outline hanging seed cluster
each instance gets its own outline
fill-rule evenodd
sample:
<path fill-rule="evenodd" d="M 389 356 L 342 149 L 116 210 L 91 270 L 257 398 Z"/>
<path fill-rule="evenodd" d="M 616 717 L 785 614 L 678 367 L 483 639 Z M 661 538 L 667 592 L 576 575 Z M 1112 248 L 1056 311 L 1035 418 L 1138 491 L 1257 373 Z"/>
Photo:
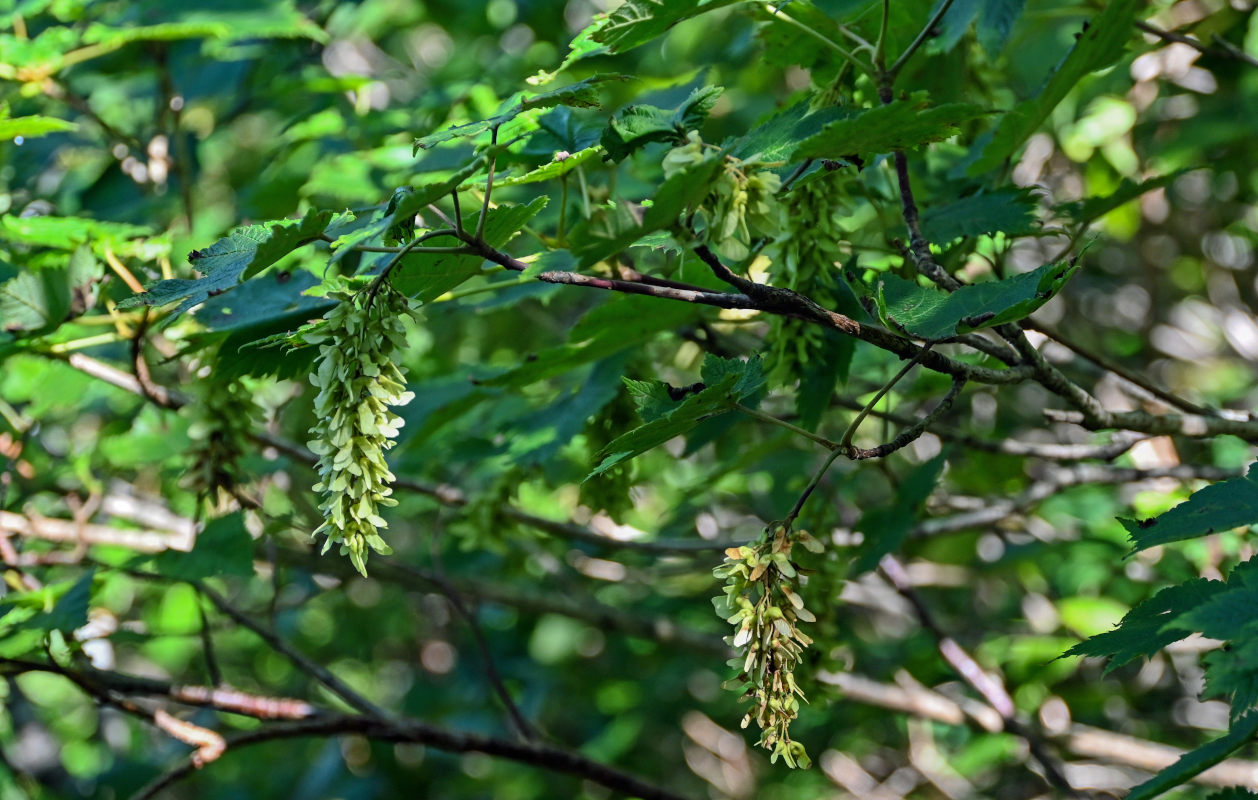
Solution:
<path fill-rule="evenodd" d="M 248 449 L 250 433 L 257 407 L 248 388 L 238 380 L 220 380 L 208 371 L 193 383 L 194 401 L 185 406 L 182 413 L 189 419 L 188 435 L 192 443 L 190 449 L 193 463 L 184 480 L 184 486 L 215 503 L 230 496 L 243 477 L 239 462 Z"/>
<path fill-rule="evenodd" d="M 742 160 L 726 155 L 722 166 L 700 208 L 706 221 L 705 241 L 724 257 L 733 261 L 740 261 L 748 257 L 753 238 L 773 238 L 781 232 L 783 210 L 775 194 L 781 187 L 781 179 L 755 158 Z M 705 160 L 707 151 L 718 148 L 704 143 L 697 132 L 688 133 L 688 142 L 669 151 L 664 157 L 663 168 L 666 178 Z"/>
<path fill-rule="evenodd" d="M 793 531 L 785 525 L 770 526 L 761 542 L 727 550 L 725 562 L 714 570 L 714 575 L 725 580 L 724 594 L 712 600 L 718 611 L 735 630 L 725 641 L 744 653 L 728 663 L 741 672 L 724 686 L 742 692 L 741 701 L 753 703 L 740 725 L 745 728 L 754 720 L 762 732 L 758 744 L 772 751 L 772 762 L 781 757 L 789 766 L 807 768 L 812 764 L 802 744 L 789 738 L 789 725 L 798 715 L 799 701 L 805 698 L 793 675 L 805 648 L 814 641 L 798 629 L 799 622 L 815 622 L 815 616 L 806 608 L 798 590 L 798 568 L 791 560 L 792 548 L 797 545 L 818 554 L 824 545 L 805 531 Z"/>
<path fill-rule="evenodd" d="M 388 526 L 379 509 L 396 505 L 390 485 L 394 478 L 385 461 L 385 452 L 392 447 L 403 421 L 389 409 L 409 402 L 414 395 L 406 390 L 403 376 L 393 359 L 394 350 L 404 345 L 405 333 L 402 317 L 415 315 L 406 298 L 385 284 L 376 293 L 339 291 L 328 295 L 341 302 L 326 315 L 323 329 L 305 337 L 308 342 L 320 345 L 320 358 L 310 382 L 319 389 L 313 408 L 318 421 L 311 431 L 310 449 L 319 456 L 318 471 L 320 480 L 313 489 L 325 495 L 320 506 L 325 521 L 312 535 L 326 534 L 324 553 L 336 542 L 363 576 L 369 549 L 384 555 L 392 552 L 378 532 Z"/>
<path fill-rule="evenodd" d="M 813 298 L 825 308 L 834 308 L 837 301 L 833 272 L 842 257 L 843 232 L 837 220 L 835 183 L 840 176 L 829 175 L 794 187 L 786 199 L 787 232 L 776 244 L 778 251 L 772 267 L 774 285 L 792 289 Z M 772 344 L 768 358 L 771 380 L 780 385 L 789 384 L 809 366 L 823 361 L 834 342 L 820 326 L 789 317 L 774 316 L 771 321 L 772 331 L 767 340 Z"/>

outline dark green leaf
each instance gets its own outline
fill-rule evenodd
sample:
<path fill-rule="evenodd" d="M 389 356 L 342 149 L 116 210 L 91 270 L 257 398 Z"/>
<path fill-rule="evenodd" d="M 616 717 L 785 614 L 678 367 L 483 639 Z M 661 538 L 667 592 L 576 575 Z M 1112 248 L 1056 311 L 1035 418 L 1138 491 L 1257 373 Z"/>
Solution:
<path fill-rule="evenodd" d="M 422 303 L 431 302 L 480 272 L 484 259 L 479 256 L 444 254 L 413 253 L 406 256 L 393 272 L 391 279 L 395 288 Z M 549 198 L 542 194 L 526 205 L 504 203 L 490 210 L 486 220 L 484 236 L 491 247 L 499 248 L 504 245 L 540 211 L 546 206 Z M 470 229 L 474 229 L 480 213 L 478 209 L 465 214 L 463 222 Z"/>
<path fill-rule="evenodd" d="M 1151 800 L 1165 792 L 1188 781 L 1210 767 L 1219 763 L 1248 743 L 1258 731 L 1258 711 L 1247 715 L 1233 722 L 1228 734 L 1188 752 L 1173 764 L 1150 779 L 1132 789 L 1125 800 Z"/>
<path fill-rule="evenodd" d="M 936 340 L 1025 318 L 1054 297 L 1079 267 L 1075 265 L 1047 264 L 1033 271 L 1002 280 L 964 286 L 951 294 L 908 281 L 891 274 L 881 275 L 872 293 L 881 318 L 887 325 L 917 338 Z"/>
<path fill-rule="evenodd" d="M 242 512 L 236 512 L 210 521 L 198 535 L 193 550 L 189 552 L 165 551 L 152 557 L 153 569 L 164 577 L 177 580 L 197 580 L 228 575 L 253 576 L 253 541 L 245 527 Z"/>
<path fill-rule="evenodd" d="M 688 132 L 699 127 L 706 118 L 723 91 L 723 87 L 709 86 L 695 89 L 687 99 L 675 109 L 668 110 L 649 105 L 631 105 L 617 113 L 603 133 L 601 143 L 607 152 L 607 158 L 615 162 L 621 161 L 640 148 L 655 142 L 685 143 Z"/>
<path fill-rule="evenodd" d="M 958 134 L 960 125 L 989 113 L 978 106 L 956 103 L 930 107 L 926 93 L 918 92 L 908 99 L 897 100 L 889 104 L 865 110 L 826 125 L 816 134 L 804 140 L 795 151 L 794 158 L 839 158 L 855 155 L 868 160 L 878 154 L 915 148 L 929 143 L 942 141 Z"/>
<path fill-rule="evenodd" d="M 732 156 L 745 160 L 756 157 L 765 162 L 787 161 L 791 159 L 799 142 L 819 133 L 823 127 L 841 117 L 843 113 L 834 106 L 812 111 L 810 101 L 806 99 L 765 120 L 732 145 Z"/>
<path fill-rule="evenodd" d="M 95 568 L 93 567 L 72 584 L 58 600 L 50 611 L 35 615 L 20 625 L 20 629 L 49 631 L 56 630 L 70 632 L 86 624 L 88 620 L 88 613 Z"/>
<path fill-rule="evenodd" d="M 943 244 L 960 237 L 999 233 L 1014 236 L 1036 231 L 1035 219 L 1036 199 L 1028 189 L 1009 188 L 992 192 L 973 195 L 949 203 L 933 206 L 922 214 L 921 221 L 924 236 L 929 241 Z"/>
<path fill-rule="evenodd" d="M 651 41 L 664 33 L 675 24 L 703 13 L 733 4 L 737 0 L 709 0 L 705 3 L 695 0 L 627 0 L 608 16 L 607 20 L 590 36 L 594 41 L 603 44 L 613 53 L 623 52 Z"/>
<path fill-rule="evenodd" d="M 633 217 L 625 210 L 621 212 L 620 223 L 605 232 L 587 227 L 573 230 L 571 240 L 573 253 L 578 257 L 580 266 L 587 267 L 625 250 L 651 233 L 671 229 L 687 209 L 695 207 L 707 194 L 710 181 L 721 163 L 719 158 L 713 157 L 675 174 L 660 185 L 653 199 L 653 204 L 644 210 L 641 224 L 633 224 Z"/>
<path fill-rule="evenodd" d="M 687 396 L 668 411 L 612 441 L 604 450 L 604 460 L 585 478 L 588 480 L 622 463 L 689 431 L 702 421 L 714 415 L 730 410 L 732 405 L 758 389 L 763 382 L 760 360 L 741 361 L 708 355 L 705 359 L 703 371 L 706 378 L 710 376 L 715 382 L 707 383 L 706 388 Z"/>
<path fill-rule="evenodd" d="M 992 139 L 983 150 L 981 156 L 968 169 L 969 175 L 981 175 L 1004 164 L 1039 127 L 1052 111 L 1087 74 L 1108 67 L 1122 56 L 1125 44 L 1131 36 L 1136 0 L 1115 0 L 1106 5 L 1105 10 L 1089 23 L 1064 61 L 1054 70 L 1045 86 L 1030 99 L 1020 103 L 1002 118 Z"/>
<path fill-rule="evenodd" d="M 978 15 L 977 32 L 979 42 L 992 58 L 996 57 L 1003 50 L 1014 25 L 1023 12 L 1027 0 L 983 0 L 981 10 Z"/>
<path fill-rule="evenodd" d="M 192 252 L 188 260 L 206 276 L 197 280 L 177 279 L 160 281 L 143 294 L 135 295 L 119 303 L 119 307 L 158 306 L 181 301 L 170 317 L 175 317 L 215 295 L 228 291 L 242 281 L 268 267 L 293 251 L 318 238 L 333 220 L 332 211 L 311 211 L 302 220 L 284 220 L 238 228 L 206 249 Z"/>
<path fill-rule="evenodd" d="M 1135 552 L 1155 546 L 1225 531 L 1238 527 L 1258 523 L 1258 462 L 1250 466 L 1246 475 L 1209 485 L 1195 492 L 1184 502 L 1155 518 L 1140 520 L 1120 518 L 1120 522 L 1129 533 Z"/>
<path fill-rule="evenodd" d="M 1137 658 L 1149 656 L 1171 643 L 1187 637 L 1190 632 L 1176 630 L 1171 626 L 1184 614 L 1204 603 L 1224 589 L 1223 582 L 1197 578 L 1178 585 L 1166 587 L 1128 612 L 1114 630 L 1099 634 L 1071 647 L 1063 656 L 1109 657 L 1108 672 Z"/>

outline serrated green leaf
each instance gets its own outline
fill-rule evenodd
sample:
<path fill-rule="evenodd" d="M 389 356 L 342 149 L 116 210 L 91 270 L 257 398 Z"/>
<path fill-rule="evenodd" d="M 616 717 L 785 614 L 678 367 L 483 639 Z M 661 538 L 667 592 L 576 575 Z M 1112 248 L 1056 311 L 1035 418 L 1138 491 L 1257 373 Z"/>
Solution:
<path fill-rule="evenodd" d="M 762 366 L 759 358 L 745 360 L 721 358 L 708 354 L 701 369 L 706 387 L 685 397 L 670 410 L 658 414 L 660 408 L 652 407 L 652 413 L 658 413 L 653 419 L 612 441 L 603 451 L 604 459 L 585 479 L 587 481 L 621 463 L 644 453 L 690 430 L 704 420 L 731 409 L 733 405 L 757 391 L 763 384 Z"/>
<path fill-rule="evenodd" d="M 660 36 L 677 23 L 706 12 L 734 4 L 738 0 L 713 0 L 703 3 L 698 0 L 628 0 L 612 12 L 590 37 L 594 41 L 604 45 L 613 53 L 623 52 L 646 43 Z"/>
<path fill-rule="evenodd" d="M 919 92 L 907 99 L 897 100 L 889 104 L 865 110 L 827 124 L 817 133 L 801 142 L 794 152 L 794 158 L 837 158 L 855 155 L 868 160 L 878 154 L 911 149 L 930 143 L 942 141 L 959 133 L 961 124 L 989 113 L 976 105 L 958 103 L 930 106 L 926 93 Z"/>
<path fill-rule="evenodd" d="M 765 162 L 789 161 L 800 141 L 818 134 L 824 126 L 842 117 L 842 112 L 834 106 L 812 111 L 809 100 L 805 99 L 785 110 L 766 119 L 732 145 L 732 156 L 745 160 L 756 157 Z"/>
<path fill-rule="evenodd" d="M 245 527 L 242 512 L 237 512 L 209 521 L 197 537 L 195 545 L 192 552 L 164 551 L 151 557 L 154 570 L 167 578 L 177 580 L 196 580 L 229 575 L 247 577 L 253 576 L 253 541 Z M 149 556 L 139 560 L 149 560 Z"/>
<path fill-rule="evenodd" d="M 69 317 L 71 303 L 70 288 L 66 282 L 65 270 L 44 269 L 37 271 L 26 271 L 0 284 L 0 330 L 11 333 L 21 332 L 39 334 L 50 331 Z"/>
<path fill-rule="evenodd" d="M 553 81 L 555 77 L 574 63 L 585 58 L 609 52 L 605 46 L 594 40 L 593 35 L 601 29 L 605 19 L 599 18 L 593 21 L 578 33 L 569 44 L 568 52 L 559 66 L 554 71 L 540 71 L 526 81 L 532 86 L 543 86 Z"/>
<path fill-rule="evenodd" d="M 1163 770 L 1149 780 L 1134 787 L 1125 800 L 1150 800 L 1169 790 L 1186 782 L 1210 767 L 1219 763 L 1248 743 L 1258 732 L 1258 712 L 1252 712 L 1233 722 L 1228 734 L 1188 752 L 1169 767 Z"/>
<path fill-rule="evenodd" d="M 1211 597 L 1187 610 L 1167 626 L 1177 629 L 1199 632 L 1209 638 L 1224 640 L 1232 640 L 1240 637 L 1247 626 L 1255 621 L 1254 609 L 1258 607 L 1258 559 L 1251 558 L 1235 567 L 1228 577 L 1225 589 L 1213 593 Z"/>
<path fill-rule="evenodd" d="M 1126 43 L 1130 37 L 1137 0 L 1116 0 L 1107 4 L 1104 10 L 1089 23 L 1064 61 L 1054 70 L 1045 86 L 1031 98 L 1020 103 L 1002 117 L 991 140 L 984 148 L 981 155 L 968 169 L 969 175 L 980 175 L 997 168 L 1008 160 L 1037 129 L 1064 98 L 1089 73 L 1108 67 L 1121 57 Z"/>
<path fill-rule="evenodd" d="M 1120 522 L 1130 535 L 1134 552 L 1160 545 L 1229 530 L 1238 527 L 1258 523 L 1258 462 L 1250 465 L 1246 475 L 1209 485 L 1193 493 L 1187 500 L 1155 518 L 1140 520 L 1120 518 Z"/>
<path fill-rule="evenodd" d="M 1233 720 L 1258 705 L 1258 633 L 1258 629 L 1251 627 L 1242 641 L 1230 643 L 1227 648 L 1207 653 L 1204 659 L 1205 669 L 1205 684 L 1202 694 L 1203 698 L 1225 698 L 1229 703 Z"/>
<path fill-rule="evenodd" d="M 1198 578 L 1179 585 L 1167 587 L 1129 611 L 1113 630 L 1092 637 L 1071 647 L 1061 657 L 1072 656 L 1104 657 L 1111 659 L 1105 668 L 1108 672 L 1137 658 L 1149 656 L 1166 646 L 1189 635 L 1188 631 L 1178 631 L 1171 627 L 1180 616 L 1207 601 L 1226 587 L 1222 582 Z"/>
<path fill-rule="evenodd" d="M 484 260 L 481 256 L 444 254 L 413 253 L 404 257 L 392 274 L 391 281 L 396 289 L 421 303 L 431 302 L 480 272 Z M 488 211 L 484 232 L 485 239 L 491 247 L 501 248 L 538 213 L 546 206 L 549 198 L 542 194 L 525 205 L 503 203 Z M 478 209 L 465 214 L 463 224 L 470 230 L 474 230 L 480 213 Z"/>
<path fill-rule="evenodd" d="M 628 80 L 627 76 L 612 73 L 594 75 L 573 84 L 537 94 L 521 94 L 502 106 L 502 110 L 489 118 L 453 126 L 414 140 L 414 152 L 430 149 L 452 139 L 476 136 L 525 116 L 534 119 L 543 111 L 558 106 L 585 108 L 600 108 L 601 104 L 595 87 L 603 82 Z"/>
<path fill-rule="evenodd" d="M 685 143 L 688 131 L 699 128 L 724 90 L 718 86 L 697 87 L 677 108 L 669 110 L 645 104 L 628 106 L 616 114 L 604 132 L 600 141 L 607 153 L 607 158 L 614 162 L 622 161 L 638 149 L 655 142 Z"/>
<path fill-rule="evenodd" d="M 891 274 L 880 275 L 872 293 L 881 318 L 887 325 L 914 337 L 929 340 L 944 339 L 975 330 L 1015 321 L 1030 315 L 1057 294 L 1077 269 L 1077 265 L 1048 265 L 1004 280 L 968 285 L 950 293 L 908 281 Z"/>
<path fill-rule="evenodd" d="M 522 175 L 507 178 L 496 182 L 494 187 L 499 188 L 532 183 L 555 179 L 561 177 L 592 160 L 601 152 L 601 147 L 594 146 L 569 155 L 561 160 L 557 159 Z"/>
<path fill-rule="evenodd" d="M 1003 233 L 1012 237 L 1036 231 L 1035 219 L 1036 199 L 1029 190 L 1021 188 L 1009 188 L 970 196 L 948 203 L 934 206 L 921 215 L 922 233 L 928 241 L 943 244 L 960 237 Z"/>
<path fill-rule="evenodd" d="M 644 210 L 641 224 L 634 225 L 632 215 L 621 219 L 621 223 L 605 233 L 586 226 L 574 228 L 570 237 L 571 249 L 582 267 L 589 266 L 623 251 L 652 233 L 672 229 L 685 211 L 698 205 L 708 192 L 709 184 L 722 162 L 720 158 L 714 156 L 674 174 L 658 187 L 652 205 Z"/>
<path fill-rule="evenodd" d="M 170 320 L 215 295 L 232 289 L 242 281 L 270 266 L 293 251 L 317 239 L 333 220 L 333 212 L 312 210 L 302 220 L 282 220 L 238 228 L 206 249 L 192 252 L 188 260 L 205 276 L 197 280 L 173 279 L 160 281 L 145 292 L 125 299 L 118 304 L 120 308 L 164 305 L 179 301 L 180 305 L 170 314 Z"/>

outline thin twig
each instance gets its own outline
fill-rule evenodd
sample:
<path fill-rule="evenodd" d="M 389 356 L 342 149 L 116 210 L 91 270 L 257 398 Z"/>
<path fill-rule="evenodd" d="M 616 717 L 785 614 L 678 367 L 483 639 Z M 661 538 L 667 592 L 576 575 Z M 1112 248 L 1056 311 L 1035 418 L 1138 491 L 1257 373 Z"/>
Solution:
<path fill-rule="evenodd" d="M 926 604 L 916 590 L 900 562 L 888 553 L 880 560 L 879 569 L 901 595 L 910 603 L 919 622 L 935 638 L 941 656 L 1002 718 L 1006 730 L 1026 740 L 1032 755 L 1044 771 L 1045 777 L 1054 788 L 1070 797 L 1079 796 L 1065 777 L 1055 759 L 1050 755 L 1039 737 L 1016 719 L 1016 707 L 1010 694 L 1001 681 L 985 672 L 972 656 L 941 628 Z"/>
<path fill-rule="evenodd" d="M 851 442 L 858 428 L 869 413 L 896 384 L 914 367 L 920 363 L 932 346 L 929 342 L 916 356 L 907 363 L 884 385 L 879 390 L 851 422 L 840 440 L 840 447 L 847 451 L 851 451 Z"/>
<path fill-rule="evenodd" d="M 1210 46 L 1193 37 L 1159 28 L 1142 20 L 1136 20 L 1134 24 L 1136 28 L 1166 41 L 1184 44 L 1204 54 L 1224 58 L 1233 59 L 1254 67 L 1258 67 L 1258 60 L 1244 51 L 1227 41 L 1215 36 L 1215 47 Z"/>
<path fill-rule="evenodd" d="M 286 658 L 298 668 L 322 683 L 352 707 L 366 714 L 381 718 L 388 718 L 388 713 L 352 689 L 329 670 L 292 647 L 277 633 L 258 622 L 251 616 L 238 609 L 218 593 L 199 581 L 189 582 L 220 610 L 239 624 L 249 629 L 275 651 Z"/>
<path fill-rule="evenodd" d="M 932 17 L 913 41 L 885 73 L 888 84 L 892 83 L 899 72 L 922 44 L 926 41 L 935 27 L 942 19 L 952 5 L 953 0 L 944 0 Z"/>

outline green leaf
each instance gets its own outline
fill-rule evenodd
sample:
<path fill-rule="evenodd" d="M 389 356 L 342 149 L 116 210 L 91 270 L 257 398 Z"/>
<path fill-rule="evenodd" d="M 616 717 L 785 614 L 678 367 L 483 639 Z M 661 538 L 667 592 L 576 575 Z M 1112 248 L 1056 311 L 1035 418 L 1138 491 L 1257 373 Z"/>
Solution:
<path fill-rule="evenodd" d="M 1088 224 L 1129 202 L 1137 199 L 1146 193 L 1169 185 L 1182 175 L 1197 168 L 1188 167 L 1137 183 L 1124 179 L 1114 191 L 1103 195 L 1090 197 L 1080 201 L 1059 206 L 1058 210 L 1071 217 L 1078 224 Z"/>
<path fill-rule="evenodd" d="M 1173 764 L 1145 782 L 1133 788 L 1125 800 L 1150 800 L 1169 790 L 1186 782 L 1210 767 L 1221 762 L 1249 742 L 1258 731 L 1258 711 L 1247 715 L 1233 722 L 1228 734 L 1188 752 Z"/>
<path fill-rule="evenodd" d="M 689 395 L 674 407 L 641 426 L 615 439 L 605 448 L 603 461 L 586 477 L 586 481 L 625 461 L 629 460 L 687 432 L 709 417 L 730 410 L 731 406 L 757 390 L 764 382 L 759 358 L 743 361 L 709 355 L 705 359 L 702 371 L 706 381 L 709 377 L 715 381 L 699 391 Z"/>
<path fill-rule="evenodd" d="M 968 169 L 969 175 L 980 175 L 997 168 L 1008 160 L 1040 126 L 1053 110 L 1087 74 L 1108 67 L 1122 56 L 1126 42 L 1131 38 L 1137 0 L 1115 0 L 1105 5 L 1105 10 L 1089 23 L 1064 61 L 1054 70 L 1045 86 L 1030 99 L 1022 102 L 1003 116 L 991 140 L 983 150 L 981 155 Z"/>
<path fill-rule="evenodd" d="M 1223 582 L 1197 578 L 1178 585 L 1167 587 L 1129 611 L 1112 631 L 1101 633 L 1071 647 L 1061 657 L 1074 656 L 1103 657 L 1111 659 L 1106 668 L 1107 673 L 1139 657 L 1147 657 L 1174 642 L 1187 637 L 1190 632 L 1174 630 L 1174 624 L 1181 616 L 1205 602 L 1225 588 Z"/>
<path fill-rule="evenodd" d="M 627 76 L 619 74 L 596 74 L 573 84 L 533 95 L 522 94 L 505 104 L 505 108 L 489 118 L 457 125 L 414 140 L 414 152 L 430 149 L 452 139 L 477 136 L 526 115 L 533 119 L 544 110 L 558 106 L 585 108 L 600 108 L 601 104 L 595 88 L 599 83 L 628 80 Z"/>
<path fill-rule="evenodd" d="M 978 40 L 991 58 L 997 56 L 1003 51 L 1011 31 L 1024 9 L 1026 0 L 983 0 L 981 9 L 978 15 L 977 30 Z"/>
<path fill-rule="evenodd" d="M 525 174 L 508 178 L 495 182 L 495 188 L 500 188 L 557 179 L 594 159 L 603 150 L 598 146 L 593 146 L 569 155 L 561 160 L 553 160 Z"/>
<path fill-rule="evenodd" d="M 1233 478 L 1207 486 L 1193 493 L 1187 500 L 1155 518 L 1140 520 L 1120 518 L 1120 522 L 1130 535 L 1134 552 L 1169 543 L 1198 537 L 1258 523 L 1258 462 L 1251 464 L 1245 476 Z"/>
<path fill-rule="evenodd" d="M 989 113 L 978 106 L 958 103 L 930 106 L 926 92 L 917 92 L 907 99 L 897 100 L 889 104 L 861 111 L 825 125 L 819 132 L 800 143 L 794 154 L 794 158 L 836 158 L 854 155 L 869 160 L 875 155 L 896 150 L 906 150 L 947 139 L 959 133 L 961 124 Z"/>
<path fill-rule="evenodd" d="M 580 226 L 572 231 L 570 241 L 573 253 L 578 257 L 580 267 L 589 266 L 623 251 L 654 232 L 672 229 L 685 211 L 698 205 L 707 194 L 711 180 L 723 161 L 714 155 L 673 175 L 658 187 L 651 206 L 644 210 L 641 224 L 634 225 L 632 216 L 625 210 L 620 211 L 624 216 L 607 232 L 593 230 L 588 226 Z"/>
<path fill-rule="evenodd" d="M 606 53 L 608 49 L 593 38 L 594 34 L 598 32 L 604 24 L 604 18 L 597 18 L 588 25 L 575 36 L 569 46 L 568 52 L 561 64 L 553 71 L 548 72 L 543 70 L 526 80 L 529 84 L 535 86 L 543 86 L 553 81 L 555 77 L 576 62 L 585 58 Z"/>
<path fill-rule="evenodd" d="M 1248 626 L 1255 621 L 1254 609 L 1258 607 L 1258 559 L 1251 558 L 1235 567 L 1229 575 L 1225 589 L 1213 593 L 1211 597 L 1181 614 L 1175 621 L 1168 623 L 1168 627 L 1200 633 L 1209 638 L 1224 640 L 1233 640 L 1242 636 Z"/>
<path fill-rule="evenodd" d="M 54 630 L 72 631 L 86 624 L 88 620 L 88 613 L 95 568 L 93 566 L 64 592 L 50 611 L 38 614 L 28 619 L 19 626 L 20 629 L 50 631 Z"/>
<path fill-rule="evenodd" d="M 11 215 L 0 216 L 0 239 L 20 244 L 66 250 L 72 250 L 84 244 L 104 244 L 117 245 L 132 239 L 151 235 L 151 231 L 145 227 L 115 222 L 107 222 L 84 218 L 43 216 L 20 217 Z"/>
<path fill-rule="evenodd" d="M 699 128 L 724 90 L 718 86 L 708 86 L 695 89 L 684 102 L 675 109 L 668 110 L 649 105 L 631 105 L 618 112 L 603 133 L 601 143 L 607 152 L 607 158 L 615 162 L 621 161 L 640 148 L 654 142 L 685 143 L 688 131 Z"/>
<path fill-rule="evenodd" d="M 603 44 L 613 53 L 623 52 L 646 43 L 660 36 L 677 23 L 706 12 L 734 4 L 738 0 L 711 0 L 703 4 L 699 0 L 628 0 L 614 10 L 590 37 L 593 41 Z"/>
<path fill-rule="evenodd" d="M 891 274 L 880 275 L 872 293 L 880 316 L 887 325 L 916 338 L 931 340 L 944 339 L 975 330 L 1015 321 L 1027 317 L 1055 296 L 1079 267 L 1072 265 L 1047 264 L 1033 271 L 1002 280 L 964 286 L 952 293 L 910 282 Z"/>
<path fill-rule="evenodd" d="M 195 580 L 230 575 L 248 577 L 253 575 L 253 541 L 245 527 L 242 512 L 236 512 L 209 521 L 197 537 L 195 545 L 192 552 L 164 551 L 151 557 L 143 556 L 137 560 L 146 561 L 151 559 L 154 570 L 167 578 L 177 580 Z"/>
<path fill-rule="evenodd" d="M 391 280 L 395 288 L 422 303 L 431 302 L 480 272 L 484 260 L 481 256 L 442 254 L 414 253 L 404 257 L 392 274 Z M 507 242 L 547 205 L 549 198 L 542 194 L 526 205 L 503 203 L 490 210 L 486 220 L 484 235 L 491 247 L 500 248 Z M 463 224 L 469 229 L 474 229 L 481 210 L 477 209 L 464 214 Z"/>
<path fill-rule="evenodd" d="M 0 284 L 0 329 L 10 333 L 23 332 L 37 335 L 50 331 L 70 317 L 70 290 L 65 278 L 65 270 L 44 269 L 37 271 L 26 271 Z"/>
<path fill-rule="evenodd" d="M 1202 692 L 1202 698 L 1224 697 L 1231 706 L 1231 720 L 1235 720 L 1258 704 L 1258 635 L 1258 630 L 1252 627 L 1241 641 L 1230 643 L 1227 648 L 1208 653 L 1205 657 L 1205 686 Z"/>
<path fill-rule="evenodd" d="M 51 117 L 33 115 L 14 118 L 7 118 L 7 110 L 0 106 L 0 139 L 13 139 L 17 137 L 34 138 L 52 133 L 77 130 L 78 126 L 74 123 Z"/>
<path fill-rule="evenodd" d="M 922 214 L 921 221 L 924 236 L 928 241 L 943 244 L 962 237 L 1003 233 L 1014 236 L 1030 233 L 1038 229 L 1035 224 L 1036 198 L 1027 188 L 1009 188 L 975 195 L 948 203 L 934 206 Z"/>
<path fill-rule="evenodd" d="M 765 162 L 789 161 L 801 140 L 809 138 L 819 133 L 825 125 L 841 118 L 843 113 L 836 107 L 832 106 L 813 111 L 809 100 L 805 99 L 763 121 L 732 145 L 731 155 L 746 160 L 756 157 Z"/>
<path fill-rule="evenodd" d="M 333 212 L 311 210 L 302 220 L 282 220 L 238 228 L 206 249 L 193 251 L 187 259 L 206 276 L 197 280 L 179 279 L 163 280 L 149 288 L 147 292 L 124 299 L 118 307 L 158 306 L 180 301 L 180 305 L 170 314 L 172 319 L 215 295 L 232 289 L 242 281 L 270 266 L 293 251 L 318 238 L 333 220 Z"/>

